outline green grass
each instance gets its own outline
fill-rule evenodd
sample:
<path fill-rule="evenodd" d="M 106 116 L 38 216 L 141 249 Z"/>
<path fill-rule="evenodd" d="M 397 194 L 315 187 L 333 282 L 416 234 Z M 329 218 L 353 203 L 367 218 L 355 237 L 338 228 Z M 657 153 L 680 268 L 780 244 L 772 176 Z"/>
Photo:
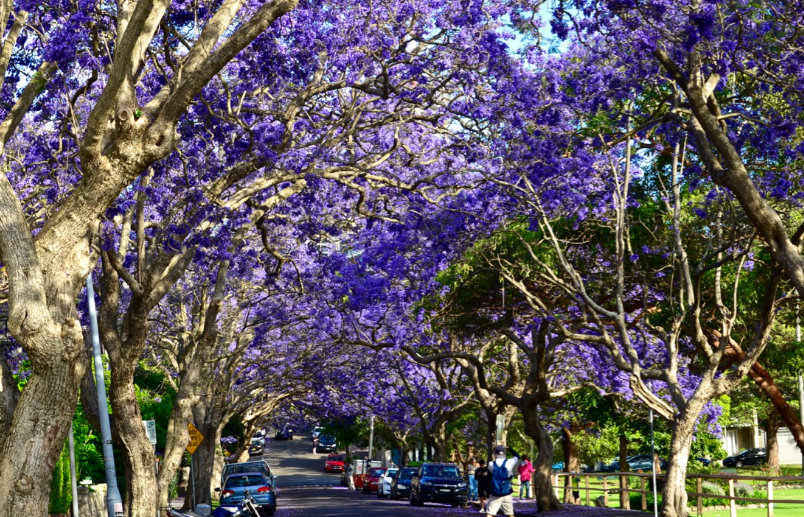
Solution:
<path fill-rule="evenodd" d="M 774 503 L 774 513 L 775 517 L 801 517 L 804 513 L 804 505 L 800 504 L 794 504 Z M 804 500 L 804 489 L 776 489 L 774 492 L 774 500 L 781 500 L 785 499 L 794 500 Z M 737 513 L 738 517 L 767 517 L 767 508 L 758 508 L 746 509 L 737 507 Z M 703 514 L 706 517 L 729 517 L 730 514 L 728 509 L 724 510 L 705 510 Z"/>

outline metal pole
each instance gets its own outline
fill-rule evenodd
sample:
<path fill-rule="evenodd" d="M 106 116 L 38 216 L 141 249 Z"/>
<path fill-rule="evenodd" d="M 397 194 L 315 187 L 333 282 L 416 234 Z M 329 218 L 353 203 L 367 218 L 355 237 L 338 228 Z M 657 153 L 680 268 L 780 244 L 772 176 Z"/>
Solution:
<path fill-rule="evenodd" d="M 72 517 L 79 517 L 78 498 L 77 488 L 76 467 L 74 448 L 74 441 L 73 424 L 71 423 L 68 435 L 68 446 L 70 462 L 71 483 L 72 495 Z"/>
<path fill-rule="evenodd" d="M 107 485 L 107 511 L 108 517 L 118 517 L 123 516 L 122 501 L 117 482 L 112 443 L 104 377 L 104 369 L 102 360 L 99 335 L 98 331 L 94 292 L 91 274 L 86 279 L 87 298 L 95 368 L 96 384 L 102 440 L 102 445 Z"/>
<path fill-rule="evenodd" d="M 800 371 L 799 373 L 798 378 L 800 413 L 800 419 L 803 424 L 804 422 L 804 377 Z M 797 305 L 796 330 L 796 340 L 799 347 L 801 343 L 801 332 L 799 312 L 799 309 Z M 804 476 L 804 451 L 802 451 L 802 476 Z"/>
<path fill-rule="evenodd" d="M 190 468 L 191 472 L 190 472 L 192 491 L 192 510 L 195 510 L 196 506 L 196 498 L 195 483 L 194 468 L 193 453 L 190 456 Z"/>
<path fill-rule="evenodd" d="M 653 411 L 651 407 L 649 410 L 650 433 L 651 451 L 651 461 L 652 483 L 652 488 L 654 497 L 653 501 L 654 511 L 654 517 L 658 517 L 658 504 L 656 475 L 655 462 L 655 455 L 654 429 L 653 422 Z"/>
<path fill-rule="evenodd" d="M 369 460 L 371 460 L 373 455 L 373 450 L 374 428 L 374 415 L 371 415 L 370 420 L 370 434 L 369 449 L 368 454 L 369 456 Z"/>

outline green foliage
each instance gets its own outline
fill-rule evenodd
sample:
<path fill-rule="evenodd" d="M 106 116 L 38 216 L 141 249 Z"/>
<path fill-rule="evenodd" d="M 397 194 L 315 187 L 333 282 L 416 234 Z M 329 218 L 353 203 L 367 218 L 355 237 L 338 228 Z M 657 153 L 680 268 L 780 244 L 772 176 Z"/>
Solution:
<path fill-rule="evenodd" d="M 725 496 L 725 492 L 721 486 L 715 483 L 707 481 L 703 481 L 701 487 L 701 492 L 707 494 L 721 496 Z"/>
<path fill-rule="evenodd" d="M 734 486 L 736 496 L 743 497 L 754 497 L 755 492 L 754 487 L 747 483 L 737 482 Z"/>
<path fill-rule="evenodd" d="M 70 465 L 68 447 L 65 445 L 54 468 L 51 484 L 51 489 L 49 503 L 49 513 L 53 514 L 68 513 L 70 509 L 72 498 L 70 474 Z"/>

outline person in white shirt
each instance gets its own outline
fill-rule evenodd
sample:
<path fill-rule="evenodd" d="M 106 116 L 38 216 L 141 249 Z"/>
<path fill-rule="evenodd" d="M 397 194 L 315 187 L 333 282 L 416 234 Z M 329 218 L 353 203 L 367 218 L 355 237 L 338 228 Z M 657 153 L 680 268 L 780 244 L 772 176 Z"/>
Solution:
<path fill-rule="evenodd" d="M 488 503 L 487 516 L 490 517 L 497 515 L 501 509 L 507 517 L 514 517 L 513 498 L 513 489 L 512 485 L 513 475 L 519 462 L 519 455 L 516 451 L 509 447 L 498 445 L 493 449 L 494 455 L 493 461 L 489 463 L 488 467 L 492 474 L 492 493 Z M 512 458 L 507 458 L 507 452 L 512 454 Z"/>

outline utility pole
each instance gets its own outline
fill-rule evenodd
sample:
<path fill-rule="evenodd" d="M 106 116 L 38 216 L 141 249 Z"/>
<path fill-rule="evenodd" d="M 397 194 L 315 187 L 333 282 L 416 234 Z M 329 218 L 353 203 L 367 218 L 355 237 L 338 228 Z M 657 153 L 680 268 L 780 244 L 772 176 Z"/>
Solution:
<path fill-rule="evenodd" d="M 79 517 L 78 496 L 77 489 L 76 468 L 74 446 L 74 438 L 73 425 L 71 421 L 68 437 L 68 445 L 70 465 L 72 500 L 72 517 Z"/>
<path fill-rule="evenodd" d="M 800 419 L 804 424 L 804 377 L 801 372 L 799 372 L 798 379 L 799 394 L 800 414 Z M 801 331 L 799 309 L 797 305 L 796 328 L 796 340 L 799 347 L 801 343 Z M 802 476 L 804 476 L 804 451 L 802 451 Z"/>
<path fill-rule="evenodd" d="M 88 274 L 86 281 L 87 302 L 89 311 L 89 318 L 92 341 L 98 403 L 102 440 L 102 446 L 107 485 L 107 517 L 123 517 L 123 502 L 118 488 L 112 443 L 104 377 L 104 373 L 97 322 L 97 316 L 92 278 L 92 274 Z"/>
<path fill-rule="evenodd" d="M 373 450 L 374 428 L 374 419 L 375 419 L 374 415 L 371 415 L 370 420 L 370 432 L 369 449 L 368 453 L 369 459 L 370 462 L 373 456 Z"/>
<path fill-rule="evenodd" d="M 656 459 L 654 435 L 654 416 L 653 409 L 649 407 L 650 438 L 651 450 L 651 462 L 652 484 L 653 497 L 654 517 L 658 517 L 658 500 L 656 476 Z M 652 382 L 648 387 L 652 392 Z"/>

